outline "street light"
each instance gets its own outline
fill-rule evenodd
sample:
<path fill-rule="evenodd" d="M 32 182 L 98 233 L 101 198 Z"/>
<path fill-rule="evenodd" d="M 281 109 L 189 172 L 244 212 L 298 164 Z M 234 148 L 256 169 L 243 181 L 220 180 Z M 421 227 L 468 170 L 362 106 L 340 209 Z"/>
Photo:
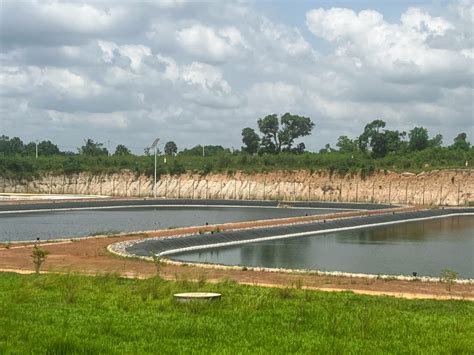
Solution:
<path fill-rule="evenodd" d="M 154 183 L 153 188 L 154 194 L 154 198 L 156 198 L 156 190 L 157 172 L 157 145 L 159 141 L 160 138 L 156 138 L 152 144 L 150 148 L 153 149 L 154 149 Z"/>

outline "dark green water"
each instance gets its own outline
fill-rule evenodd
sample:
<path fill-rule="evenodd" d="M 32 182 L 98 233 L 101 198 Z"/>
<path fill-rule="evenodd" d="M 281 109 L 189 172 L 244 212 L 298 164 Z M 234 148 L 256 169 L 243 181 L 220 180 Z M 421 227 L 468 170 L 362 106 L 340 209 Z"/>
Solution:
<path fill-rule="evenodd" d="M 410 275 L 416 271 L 418 275 L 437 276 L 446 268 L 456 271 L 463 278 L 474 278 L 474 216 L 459 216 L 370 228 L 260 242 L 197 252 L 186 253 L 173 256 L 174 259 L 190 262 L 203 262 L 233 265 L 260 266 L 273 268 L 309 269 L 329 271 L 341 271 L 355 273 L 399 275 Z"/>
<path fill-rule="evenodd" d="M 125 208 L 95 209 L 48 212 L 16 213 L 0 214 L 0 241 L 10 241 L 33 240 L 38 237 L 42 240 L 67 237 L 72 238 L 110 232 L 130 232 L 163 229 L 174 227 L 179 227 L 209 224 L 268 219 L 341 212 L 340 210 L 330 209 L 308 209 L 253 207 L 195 207 L 167 206 L 165 207 L 147 207 Z"/>

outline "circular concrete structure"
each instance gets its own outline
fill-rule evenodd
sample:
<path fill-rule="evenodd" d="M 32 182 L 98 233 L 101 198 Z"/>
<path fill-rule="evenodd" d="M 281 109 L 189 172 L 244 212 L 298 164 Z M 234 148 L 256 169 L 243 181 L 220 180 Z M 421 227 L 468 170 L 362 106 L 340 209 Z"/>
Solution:
<path fill-rule="evenodd" d="M 212 301 L 217 300 L 221 298 L 221 294 L 219 293 L 203 292 L 191 292 L 187 293 L 178 293 L 173 295 L 175 299 L 179 302 L 189 302 L 199 300 L 204 301 Z"/>

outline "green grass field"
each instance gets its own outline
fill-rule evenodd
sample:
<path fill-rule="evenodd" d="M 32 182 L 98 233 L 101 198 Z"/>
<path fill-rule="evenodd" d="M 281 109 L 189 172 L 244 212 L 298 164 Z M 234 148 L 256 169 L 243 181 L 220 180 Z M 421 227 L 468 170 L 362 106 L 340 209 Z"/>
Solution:
<path fill-rule="evenodd" d="M 474 303 L 465 301 L 415 301 L 381 297 L 360 296 L 349 293 L 326 293 L 295 289 L 272 289 L 237 285 L 231 282 L 217 284 L 195 283 L 184 281 L 166 281 L 156 278 L 141 280 L 122 279 L 113 275 L 92 277 L 73 275 L 22 275 L 0 272 L 0 354 L 19 353 L 49 353 L 53 354 L 98 353 L 277 353 L 474 353 Z M 222 300 L 213 302 L 177 303 L 172 298 L 172 293 L 198 290 L 216 291 L 223 294 Z"/>

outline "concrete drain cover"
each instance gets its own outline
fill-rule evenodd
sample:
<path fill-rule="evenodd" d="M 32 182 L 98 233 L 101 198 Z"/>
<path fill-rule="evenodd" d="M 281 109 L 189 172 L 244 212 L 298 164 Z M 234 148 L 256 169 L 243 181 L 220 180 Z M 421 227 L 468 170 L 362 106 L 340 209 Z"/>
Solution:
<path fill-rule="evenodd" d="M 182 302 L 188 302 L 196 300 L 217 300 L 221 298 L 221 294 L 220 293 L 198 292 L 190 292 L 188 293 L 180 293 L 174 294 L 174 297 L 177 301 Z"/>

